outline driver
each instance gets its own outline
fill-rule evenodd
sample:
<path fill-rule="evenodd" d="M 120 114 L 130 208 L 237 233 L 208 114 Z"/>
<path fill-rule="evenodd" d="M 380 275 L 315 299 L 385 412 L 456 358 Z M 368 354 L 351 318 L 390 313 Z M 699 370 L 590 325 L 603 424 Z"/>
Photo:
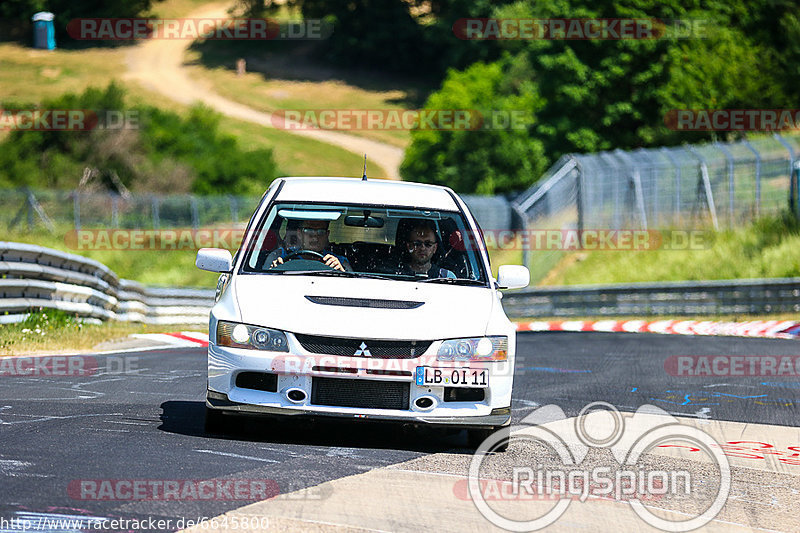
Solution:
<path fill-rule="evenodd" d="M 322 262 L 331 268 L 342 271 L 352 271 L 352 268 L 346 258 L 342 256 L 334 254 L 327 249 L 329 242 L 329 222 L 324 220 L 305 220 L 298 230 L 300 243 L 299 250 L 295 250 L 280 248 L 276 251 L 280 255 L 271 262 L 271 268 L 284 263 L 285 259 L 298 251 L 307 250 L 316 252 L 322 255 Z M 302 257 L 303 253 L 297 256 Z"/>
<path fill-rule="evenodd" d="M 405 243 L 407 253 L 401 269 L 401 274 L 412 275 L 426 274 L 428 278 L 456 278 L 455 274 L 449 270 L 440 267 L 434 260 L 434 256 L 438 248 L 438 243 L 435 236 L 435 226 L 431 221 L 419 220 L 408 232 Z"/>

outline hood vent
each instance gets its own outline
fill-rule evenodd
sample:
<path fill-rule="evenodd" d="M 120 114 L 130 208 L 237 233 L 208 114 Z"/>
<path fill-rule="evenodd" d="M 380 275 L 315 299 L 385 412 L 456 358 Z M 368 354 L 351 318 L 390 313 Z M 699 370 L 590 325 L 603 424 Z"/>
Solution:
<path fill-rule="evenodd" d="M 319 296 L 311 296 L 305 295 L 306 299 L 316 304 L 337 306 L 352 307 L 374 308 L 391 309 L 414 309 L 422 306 L 425 302 L 398 300 L 376 299 L 341 297 Z"/>

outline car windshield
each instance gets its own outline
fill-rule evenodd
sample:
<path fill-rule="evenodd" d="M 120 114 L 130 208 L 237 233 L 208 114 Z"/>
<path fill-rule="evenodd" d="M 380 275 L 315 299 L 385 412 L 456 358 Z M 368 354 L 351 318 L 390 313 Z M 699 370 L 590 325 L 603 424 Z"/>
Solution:
<path fill-rule="evenodd" d="M 291 274 L 379 278 L 415 282 L 439 279 L 448 284 L 485 285 L 487 280 L 478 246 L 461 213 L 409 208 L 388 208 L 384 206 L 283 203 L 275 203 L 263 218 L 246 253 L 241 273 Z"/>

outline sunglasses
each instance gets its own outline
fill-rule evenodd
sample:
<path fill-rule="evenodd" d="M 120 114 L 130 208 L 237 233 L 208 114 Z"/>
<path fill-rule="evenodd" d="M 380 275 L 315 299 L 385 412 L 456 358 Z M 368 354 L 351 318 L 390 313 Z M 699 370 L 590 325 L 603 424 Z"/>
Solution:
<path fill-rule="evenodd" d="M 435 241 L 424 241 L 416 240 L 409 243 L 411 244 L 415 247 L 422 247 L 423 245 L 427 248 L 429 248 L 433 247 L 436 243 Z"/>
<path fill-rule="evenodd" d="M 304 227 L 303 229 L 302 227 L 302 232 L 306 235 L 316 235 L 321 236 L 327 234 L 328 230 L 329 229 L 321 228 L 308 228 Z"/>

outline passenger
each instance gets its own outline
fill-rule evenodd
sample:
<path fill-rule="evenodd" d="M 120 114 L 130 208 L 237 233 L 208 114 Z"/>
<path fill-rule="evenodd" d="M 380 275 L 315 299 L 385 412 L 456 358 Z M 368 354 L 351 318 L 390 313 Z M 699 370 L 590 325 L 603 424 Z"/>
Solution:
<path fill-rule="evenodd" d="M 418 220 L 409 230 L 404 243 L 407 253 L 399 274 L 412 275 L 426 274 L 428 278 L 456 278 L 455 274 L 451 271 L 440 267 L 433 259 L 438 249 L 438 243 L 435 236 L 435 226 L 432 221 L 424 220 Z"/>
<path fill-rule="evenodd" d="M 299 236 L 299 248 L 294 249 L 281 247 L 271 253 L 265 262 L 271 264 L 270 268 L 284 263 L 285 259 L 298 252 L 304 250 L 316 252 L 322 255 L 322 262 L 331 268 L 342 271 L 352 271 L 352 268 L 345 257 L 335 254 L 328 250 L 329 240 L 329 222 L 324 220 L 305 220 L 298 230 Z M 302 257 L 302 253 L 294 257 Z M 308 253 L 308 256 L 315 257 Z"/>

